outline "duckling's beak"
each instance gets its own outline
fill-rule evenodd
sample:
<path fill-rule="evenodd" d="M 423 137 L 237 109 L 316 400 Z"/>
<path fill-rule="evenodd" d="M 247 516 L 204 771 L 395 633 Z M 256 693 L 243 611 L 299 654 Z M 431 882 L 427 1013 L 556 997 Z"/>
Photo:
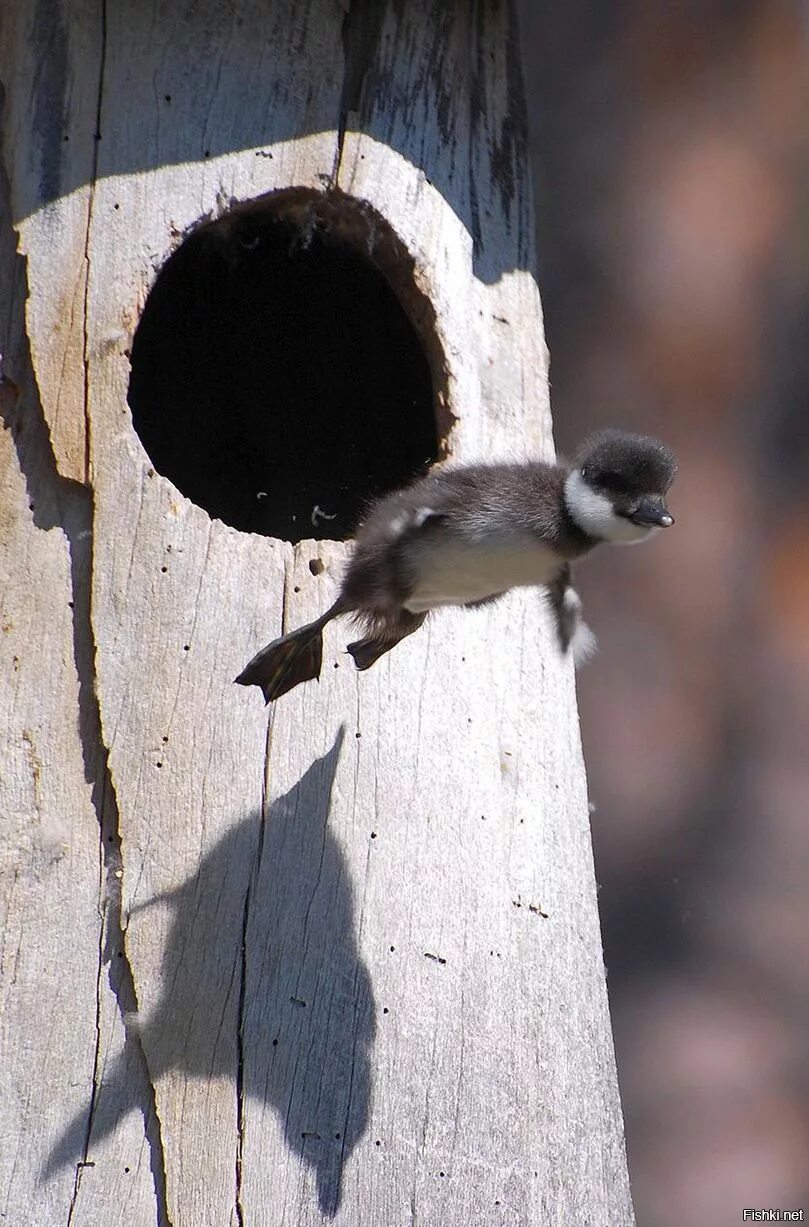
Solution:
<path fill-rule="evenodd" d="M 674 524 L 674 519 L 669 512 L 662 498 L 658 496 L 645 496 L 639 502 L 637 506 L 627 517 L 636 524 L 658 527 L 668 527 Z"/>

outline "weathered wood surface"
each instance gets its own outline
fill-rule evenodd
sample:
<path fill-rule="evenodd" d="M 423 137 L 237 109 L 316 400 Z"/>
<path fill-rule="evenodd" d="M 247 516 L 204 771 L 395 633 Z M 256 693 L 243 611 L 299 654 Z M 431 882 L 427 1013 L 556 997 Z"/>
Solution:
<path fill-rule="evenodd" d="M 329 628 L 323 680 L 279 701 L 269 726 L 258 695 L 230 685 L 246 658 L 270 636 L 318 613 L 333 593 L 346 547 L 320 541 L 292 545 L 236 533 L 191 504 L 149 465 L 127 408 L 128 346 L 155 272 L 191 225 L 278 187 L 338 188 L 375 205 L 414 256 L 417 282 L 435 306 L 456 458 L 550 451 L 549 395 L 510 4 L 337 4 L 330 0 L 239 5 L 106 1 L 104 20 L 93 5 L 52 3 L 49 46 L 61 69 L 46 86 L 33 70 L 43 35 L 23 2 L 4 21 L 3 159 L 20 253 L 17 282 L 0 288 L 30 338 L 7 349 L 6 373 L 22 391 L 8 413 L 26 427 L 7 452 L 9 609 L 35 648 L 21 676 L 5 674 L 11 809 L 3 857 L 12 963 L 4 963 L 3 1164 L 1 1206 L 9 1223 L 238 1225 L 315 1224 L 628 1224 L 632 1223 L 598 928 L 585 791 L 571 669 L 558 659 L 537 594 L 526 592 L 476 616 L 445 614 L 362 676 L 345 666 L 345 627 Z M 25 437 L 30 420 L 55 510 L 47 520 L 27 511 Z M 43 814 L 58 814 L 70 854 L 37 861 Z M 34 793 L 37 762 L 48 763 L 49 800 Z M 101 138 L 87 155 L 95 96 Z"/>
<path fill-rule="evenodd" d="M 105 816 L 104 756 L 93 689 L 90 619 L 91 504 L 89 491 L 59 476 L 34 382 L 23 332 L 24 268 L 15 255 L 5 185 L 0 183 L 0 284 L 4 289 L 0 344 L 5 370 L 14 369 L 20 384 L 0 383 L 0 630 L 2 634 L 0 788 L 0 1221 L 16 1227 L 43 1227 L 73 1221 L 125 1224 L 153 1222 L 155 1197 L 144 1122 L 127 1111 L 137 1103 L 148 1117 L 151 1094 L 142 1055 L 135 1044 L 123 1052 L 120 1002 L 126 1000 L 119 917 L 107 904 L 117 885 L 115 857 L 104 856 L 105 846 L 115 852 L 114 827 Z M 89 1139 L 90 1119 L 115 1123 L 104 1143 Z M 91 1188 L 93 1206 L 83 1212 Z"/>

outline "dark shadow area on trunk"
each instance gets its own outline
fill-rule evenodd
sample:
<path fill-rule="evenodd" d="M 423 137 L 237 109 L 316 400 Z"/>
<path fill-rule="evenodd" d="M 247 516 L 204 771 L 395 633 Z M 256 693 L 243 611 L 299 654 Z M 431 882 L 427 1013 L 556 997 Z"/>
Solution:
<path fill-rule="evenodd" d="M 344 855 L 327 827 L 332 785 L 343 738 L 342 729 L 329 753 L 314 762 L 296 786 L 271 804 L 264 822 L 256 812 L 237 821 L 203 859 L 198 872 L 176 891 L 138 906 L 136 912 L 160 904 L 172 908 L 172 923 L 162 960 L 163 997 L 148 1015 L 128 1020 L 128 1030 L 138 1033 L 153 1084 L 171 1069 L 193 1078 L 232 1077 L 239 1097 L 240 1136 L 252 1100 L 272 1108 L 282 1124 L 287 1147 L 315 1171 L 320 1211 L 331 1217 L 338 1211 L 343 1166 L 367 1129 L 371 1097 L 371 1048 L 376 1025 L 371 979 L 356 946 L 353 891 Z M 255 866 L 245 907 L 244 946 L 233 945 L 232 925 L 218 922 L 219 904 L 242 877 L 245 864 Z M 51 1155 L 45 1175 L 78 1158 L 88 1122 L 84 1112 L 70 1124 Z M 117 1099 L 114 1112 L 102 1112 L 105 1083 L 120 1081 L 120 1069 L 103 1073 L 93 1131 L 95 1141 L 114 1129 L 120 1116 L 137 1105 Z M 237 1140 L 239 1166 L 256 1161 L 255 1152 L 243 1152 L 241 1135 Z"/>
<path fill-rule="evenodd" d="M 475 276 L 490 284 L 512 269 L 533 269 L 533 221 L 528 193 L 518 189 L 526 159 L 526 122 L 514 3 L 492 5 L 486 0 L 456 6 L 430 1 L 416 7 L 391 0 L 354 0 L 348 5 L 319 0 L 246 3 L 226 11 L 217 0 L 203 0 L 176 9 L 139 3 L 101 3 L 94 14 L 67 22 L 55 0 L 37 0 L 37 75 L 29 95 L 28 158 L 34 170 L 20 186 L 15 221 L 93 180 L 200 162 L 243 149 L 246 157 L 279 157 L 270 147 L 322 133 L 334 134 L 335 165 L 319 172 L 324 188 L 333 187 L 347 132 L 360 132 L 390 147 L 439 191 L 470 234 Z M 87 121 L 92 107 L 97 107 L 97 131 Z"/>

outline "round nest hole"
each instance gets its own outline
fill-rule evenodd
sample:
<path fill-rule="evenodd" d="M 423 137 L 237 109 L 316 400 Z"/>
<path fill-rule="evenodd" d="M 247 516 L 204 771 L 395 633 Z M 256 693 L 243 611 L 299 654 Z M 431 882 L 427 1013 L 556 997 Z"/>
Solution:
<path fill-rule="evenodd" d="M 429 303 L 413 286 L 411 261 L 383 219 L 358 202 L 297 192 L 284 194 L 195 230 L 165 263 L 148 298 L 133 342 L 129 396 L 134 425 L 154 466 L 194 502 L 232 527 L 296 542 L 303 538 L 344 539 L 352 534 L 370 500 L 419 476 L 441 454 L 431 365 L 420 338 L 431 332 Z M 409 297 L 409 314 L 400 304 Z"/>

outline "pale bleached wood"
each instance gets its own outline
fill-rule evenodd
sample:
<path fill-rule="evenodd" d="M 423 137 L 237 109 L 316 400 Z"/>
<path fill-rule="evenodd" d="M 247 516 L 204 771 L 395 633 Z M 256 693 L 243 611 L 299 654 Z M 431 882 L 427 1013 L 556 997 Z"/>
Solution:
<path fill-rule="evenodd" d="M 405 5 L 388 4 L 375 47 L 364 66 L 364 88 L 356 100 L 361 110 L 350 114 L 337 180 L 344 191 L 371 202 L 394 226 L 417 261 L 417 272 L 434 306 L 446 359 L 454 409 L 464 419 L 451 448 L 456 459 L 547 454 L 551 451 L 547 356 L 538 291 L 534 276 L 534 210 L 527 156 L 516 25 L 510 4 L 477 2 L 451 20 L 427 0 Z"/>
<path fill-rule="evenodd" d="M 126 399 L 132 333 L 156 271 L 192 225 L 279 187 L 337 188 L 375 206 L 413 256 L 415 284 L 434 306 L 443 393 L 455 421 L 449 451 L 461 459 L 551 451 L 547 379 L 510 5 L 352 5 L 327 2 L 189 6 L 107 0 L 99 147 L 86 238 L 88 285 L 85 350 L 94 502 L 92 620 L 100 719 L 122 842 L 124 947 L 137 1001 L 122 1031 L 127 992 L 101 1008 L 110 1057 L 87 1154 L 100 1168 L 84 1170 L 72 1222 L 116 1221 L 105 1210 L 120 1155 L 137 1154 L 138 1176 L 146 1170 L 142 1122 L 137 1150 L 133 1106 L 153 1094 L 151 1203 L 133 1201 L 129 1223 L 153 1222 L 157 1202 L 172 1227 L 226 1224 L 561 1224 L 632 1224 L 599 938 L 585 792 L 571 670 L 559 661 L 537 593 L 521 594 L 486 612 L 444 615 L 361 676 L 341 652 L 351 628 L 329 628 L 323 678 L 277 703 L 269 732 L 258 694 L 233 687 L 230 680 L 264 639 L 319 612 L 334 593 L 346 547 L 330 542 L 290 545 L 236 533 L 190 504 L 152 466 L 133 430 Z M 44 301 L 54 261 L 47 230 L 51 205 L 19 189 L 13 199 L 33 293 Z M 48 343 L 45 318 L 28 312 L 36 373 Z M 72 23 L 70 47 L 94 46 L 95 20 L 85 13 Z M 86 169 L 67 160 L 62 191 L 86 192 Z M 151 1082 L 127 1103 L 127 1072 Z"/>
<path fill-rule="evenodd" d="M 148 1104 L 148 1088 L 133 1081 L 133 1062 L 107 1034 L 120 1025 L 117 1000 L 108 980 L 120 949 L 108 945 L 102 919 L 108 900 L 100 827 L 93 802 L 102 772 L 99 740 L 91 738 L 93 707 L 86 667 L 91 658 L 87 597 L 89 593 L 89 495 L 58 476 L 42 414 L 12 330 L 4 329 L 4 362 L 18 376 L 19 386 L 0 386 L 0 411 L 6 428 L 0 434 L 0 629 L 4 646 L 0 682 L 0 814 L 0 1218 L 21 1227 L 61 1223 L 146 1223 L 155 1221 L 155 1198 L 142 1119 L 133 1114 L 117 1133 L 114 1153 L 93 1148 L 92 1166 L 85 1166 L 90 1131 L 111 1111 L 117 1119 L 122 1098 L 135 1110 Z M 110 1058 L 125 1068 L 126 1080 L 95 1095 Z M 15 284 L 12 259 L 0 262 L 6 287 Z M 88 1182 L 94 1185 L 92 1215 L 82 1215 Z M 7 295 L 9 316 L 23 309 Z"/>
<path fill-rule="evenodd" d="M 128 951 L 135 971 L 142 1043 L 155 1089 L 165 1163 L 168 1213 L 173 1226 L 237 1222 L 239 1019 L 245 898 L 256 850 L 263 791 L 265 720 L 232 680 L 261 638 L 280 626 L 288 546 L 240 535 L 193 507 L 153 470 L 132 429 L 125 398 L 130 367 L 124 353 L 156 269 L 187 228 L 207 214 L 216 216 L 233 197 L 248 198 L 289 182 L 317 188 L 334 165 L 335 136 L 324 129 L 338 97 L 339 25 L 331 5 L 276 5 L 272 16 L 258 4 L 227 15 L 213 3 L 190 25 L 175 22 L 167 7 L 108 5 L 103 121 L 110 138 L 101 147 L 90 243 L 90 407 L 94 445 L 91 458 L 97 500 L 94 604 L 102 717 L 121 816 Z M 116 166 L 180 159 L 191 142 L 197 162 L 163 166 L 143 176 L 115 177 Z M 233 130 L 246 121 L 265 145 L 241 155 L 227 154 Z M 139 117 L 135 130 L 117 124 L 123 98 Z M 292 149 L 293 120 L 316 132 Z M 140 68 L 160 47 L 160 67 L 154 80 Z M 189 77 L 188 62 L 199 63 L 202 75 Z M 304 39 L 308 21 L 315 37 Z"/>
<path fill-rule="evenodd" d="M 284 1172 L 279 1198 L 295 1223 L 318 1223 L 331 1203 L 343 1148 L 341 1222 L 632 1222 L 602 965 L 583 775 L 570 671 L 558 661 L 536 594 L 521 594 L 480 615 L 445 615 L 358 680 L 343 669 L 329 681 L 331 696 L 296 691 L 276 718 L 269 764 L 274 805 L 262 855 L 264 908 L 250 910 L 257 929 L 247 957 L 278 933 L 275 961 L 257 956 L 247 999 L 272 1002 L 258 1018 L 247 1016 L 246 1052 L 276 1105 L 286 1105 L 285 1131 L 248 1097 L 244 1205 L 257 1214 Z M 415 255 L 417 283 L 436 307 L 453 415 L 452 454 L 462 458 L 533 453 L 550 447 L 546 359 L 538 294 L 533 280 L 530 193 L 507 59 L 513 36 L 507 6 L 480 6 L 480 19 L 438 20 L 430 3 L 387 7 L 356 115 L 350 115 L 337 177 L 340 188 L 374 204 Z M 313 752 L 319 756 L 320 798 L 330 795 L 321 861 L 310 867 L 319 818 L 316 803 L 304 807 L 314 830 L 296 832 Z M 273 884 L 292 861 L 310 878 L 300 906 L 280 918 Z M 293 624 L 314 614 L 303 557 L 294 571 L 302 594 L 286 603 Z M 509 208 L 491 155 L 510 123 Z M 471 95 L 485 130 L 475 136 L 468 127 Z M 324 1087 L 321 1069 L 330 1038 L 336 1046 Z M 466 227 L 473 213 L 480 219 L 479 248 Z M 284 1160 L 295 1144 L 305 1160 L 299 1167 Z M 334 912 L 347 918 L 335 932 L 328 920 Z M 307 1007 L 289 1000 L 293 981 Z M 258 1157 L 272 1155 L 270 1177 Z M 356 1084 L 348 1110 L 344 1088 Z M 340 720 L 347 737 L 338 755 Z M 353 869 L 347 888 L 343 857 Z"/>
<path fill-rule="evenodd" d="M 0 956 L 0 1097 L 2 1121 L 0 1132 L 0 1207 L 9 1222 L 23 1223 L 34 1208 L 42 1222 L 62 1220 L 72 1195 L 75 1170 L 73 1162 L 35 1194 L 36 1180 L 46 1165 L 49 1150 L 64 1121 L 80 1110 L 86 1116 L 92 1083 L 99 936 L 98 897 L 98 832 L 84 777 L 81 750 L 76 728 L 77 678 L 71 667 L 72 641 L 70 565 L 65 539 L 55 526 L 51 531 L 37 529 L 10 432 L 0 433 L 0 499 L 2 503 L 2 539 L 0 543 L 0 590 L 2 594 L 3 669 L 0 675 L 0 707 L 3 723 L 0 776 L 0 811 L 3 816 L 0 885 L 2 946 Z"/>
<path fill-rule="evenodd" d="M 85 481 L 87 444 L 84 399 L 86 249 L 91 201 L 103 35 L 101 12 L 93 0 L 66 0 L 53 4 L 4 3 L 0 16 L 0 81 L 4 90 L 2 117 L 3 161 L 10 185 L 9 207 L 17 229 L 19 251 L 30 258 L 36 274 L 31 278 L 26 306 L 27 330 L 41 402 L 48 423 L 58 470 L 65 477 Z"/>

